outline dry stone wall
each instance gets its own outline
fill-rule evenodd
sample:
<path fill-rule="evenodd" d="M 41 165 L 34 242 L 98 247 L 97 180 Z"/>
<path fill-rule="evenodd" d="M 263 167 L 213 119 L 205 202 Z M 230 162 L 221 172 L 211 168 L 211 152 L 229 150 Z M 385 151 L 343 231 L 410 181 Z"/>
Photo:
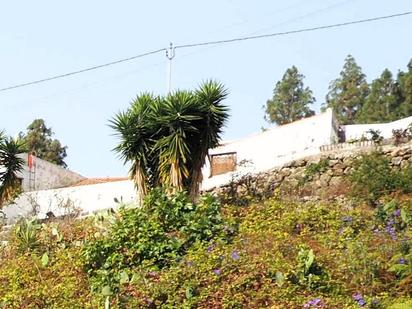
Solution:
<path fill-rule="evenodd" d="M 345 178 L 349 173 L 352 168 L 353 159 L 357 158 L 363 153 L 375 151 L 382 153 L 390 159 L 392 169 L 400 169 L 412 164 L 412 142 L 398 146 L 389 145 L 383 146 L 369 145 L 346 151 L 340 150 L 321 153 L 320 155 L 308 157 L 294 161 L 269 171 L 256 174 L 238 175 L 234 174 L 231 183 L 211 190 L 209 190 L 223 197 L 230 197 L 235 198 L 248 196 L 252 197 L 267 197 L 273 195 L 277 188 L 289 190 L 292 194 L 294 190 L 297 194 L 304 195 L 318 195 L 327 192 L 329 189 L 347 185 Z"/>

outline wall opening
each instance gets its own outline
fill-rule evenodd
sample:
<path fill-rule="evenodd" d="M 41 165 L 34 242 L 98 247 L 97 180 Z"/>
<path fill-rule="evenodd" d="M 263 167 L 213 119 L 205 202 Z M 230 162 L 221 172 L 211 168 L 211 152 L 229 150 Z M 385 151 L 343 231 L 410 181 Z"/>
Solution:
<path fill-rule="evenodd" d="M 228 172 L 234 171 L 236 170 L 237 158 L 237 153 L 235 152 L 230 152 L 226 153 L 216 154 L 211 155 L 211 173 L 210 177 L 227 173 Z"/>

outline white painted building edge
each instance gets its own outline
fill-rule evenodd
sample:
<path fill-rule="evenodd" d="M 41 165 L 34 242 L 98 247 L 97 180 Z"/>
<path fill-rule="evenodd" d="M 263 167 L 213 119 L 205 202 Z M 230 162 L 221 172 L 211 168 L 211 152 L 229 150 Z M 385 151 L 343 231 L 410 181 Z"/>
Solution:
<path fill-rule="evenodd" d="M 60 216 L 65 215 L 74 210 L 78 210 L 83 213 L 91 213 L 105 209 L 116 208 L 120 205 L 114 201 L 116 199 L 126 204 L 133 203 L 137 203 L 136 192 L 133 182 L 129 180 L 110 182 L 98 184 L 37 191 L 22 193 L 15 203 L 6 207 L 2 210 L 6 216 L 8 224 L 15 222 L 19 218 L 35 215 L 41 219 L 47 217 L 47 213 L 51 212 L 56 216 Z"/>
<path fill-rule="evenodd" d="M 410 124 L 412 124 L 412 116 L 405 118 L 388 123 L 370 124 L 363 124 L 347 125 L 343 126 L 345 133 L 346 141 L 350 140 L 359 139 L 363 136 L 367 136 L 367 131 L 371 130 L 380 130 L 380 135 L 386 138 L 392 138 L 392 130 L 396 130 L 400 129 L 404 130 L 407 129 Z"/>

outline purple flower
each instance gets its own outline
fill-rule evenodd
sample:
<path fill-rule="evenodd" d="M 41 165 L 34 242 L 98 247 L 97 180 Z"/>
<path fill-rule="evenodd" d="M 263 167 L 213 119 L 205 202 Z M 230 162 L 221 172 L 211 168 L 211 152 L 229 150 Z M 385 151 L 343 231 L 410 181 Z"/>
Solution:
<path fill-rule="evenodd" d="M 404 265 L 408 264 L 407 260 L 405 258 L 401 258 L 398 260 L 398 264 L 403 264 Z"/>
<path fill-rule="evenodd" d="M 219 269 L 214 269 L 213 271 L 215 275 L 219 276 L 221 274 L 221 270 Z"/>
<path fill-rule="evenodd" d="M 187 263 L 186 263 L 188 267 L 189 267 L 193 266 L 193 262 L 191 261 L 187 261 Z"/>
<path fill-rule="evenodd" d="M 209 247 L 208 245 L 207 252 L 210 253 L 212 252 L 214 247 L 212 246 L 214 245 L 210 245 Z"/>
<path fill-rule="evenodd" d="M 235 260 L 239 260 L 240 258 L 238 251 L 234 250 L 231 254 L 232 259 Z"/>
<path fill-rule="evenodd" d="M 357 292 L 353 295 L 353 299 L 357 302 L 360 307 L 362 307 L 366 305 L 366 302 L 361 294 Z"/>
<path fill-rule="evenodd" d="M 323 304 L 321 299 L 320 298 L 317 298 L 310 300 L 306 303 L 305 303 L 303 307 L 306 308 L 320 308 L 324 307 L 324 304 Z"/>
<path fill-rule="evenodd" d="M 401 210 L 400 209 L 396 209 L 393 213 L 394 216 L 399 217 L 401 213 Z"/>

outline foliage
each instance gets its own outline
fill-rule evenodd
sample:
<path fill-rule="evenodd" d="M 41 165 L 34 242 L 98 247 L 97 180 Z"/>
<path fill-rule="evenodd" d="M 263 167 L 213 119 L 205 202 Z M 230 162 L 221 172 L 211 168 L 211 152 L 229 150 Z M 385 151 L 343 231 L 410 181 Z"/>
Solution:
<path fill-rule="evenodd" d="M 145 196 L 150 188 L 157 186 L 171 187 L 173 191 L 187 189 L 193 198 L 198 195 L 202 175 L 201 169 L 205 162 L 209 149 L 218 146 L 223 127 L 228 117 L 227 107 L 221 103 L 227 96 L 227 91 L 222 84 L 210 80 L 194 91 L 177 91 L 164 97 L 150 94 L 140 94 L 132 103 L 129 109 L 125 112 L 118 113 L 111 121 L 111 126 L 122 140 L 115 149 L 126 162 L 133 162 L 130 172 L 135 182 L 141 197 Z"/>
<path fill-rule="evenodd" d="M 38 236 L 37 236 L 40 226 L 35 219 L 30 220 L 26 219 L 22 219 L 15 228 L 15 236 L 17 247 L 20 252 L 24 252 L 36 249 L 38 245 Z"/>
<path fill-rule="evenodd" d="M 356 197 L 367 201 L 371 203 L 375 202 L 382 196 L 398 191 L 406 194 L 412 190 L 412 173 L 411 166 L 400 171 L 391 169 L 389 159 L 380 153 L 376 152 L 368 154 L 364 154 L 354 160 L 351 172 L 349 176 L 352 186 L 352 194 Z"/>
<path fill-rule="evenodd" d="M 67 155 L 67 146 L 62 146 L 59 140 L 53 138 L 54 133 L 51 128 L 47 127 L 43 119 L 35 119 L 27 128 L 27 133 L 20 132 L 19 137 L 24 141 L 25 145 L 25 152 L 33 153 L 37 157 L 56 164 L 65 168 L 68 166 L 64 161 Z"/>
<path fill-rule="evenodd" d="M 224 222 L 220 213 L 220 205 L 216 199 L 209 195 L 203 196 L 197 204 L 191 202 L 187 194 L 180 192 L 169 197 L 163 190 L 156 189 L 152 191 L 146 198 L 142 208 L 122 208 L 119 213 L 117 219 L 110 228 L 107 236 L 90 241 L 85 248 L 83 254 L 87 271 L 92 277 L 97 289 L 106 286 L 115 287 L 126 276 L 125 269 L 129 271 L 144 264 L 146 268 L 159 269 L 167 267 L 181 258 L 190 247 L 196 243 L 207 242 L 223 232 Z"/>
<path fill-rule="evenodd" d="M 36 231 L 36 247 L 22 252 L 17 237 L 10 239 L 9 245 L 0 250 L 0 308 L 101 308 L 106 301 L 113 308 L 381 308 L 403 308 L 398 306 L 406 306 L 411 295 L 411 250 L 412 196 L 381 197 L 374 208 L 364 204 L 346 204 L 320 201 L 307 203 L 285 201 L 279 196 L 247 206 L 227 205 L 222 207 L 210 196 L 202 197 L 199 204 L 193 204 L 185 193 L 177 193 L 170 196 L 163 191 L 157 190 L 148 195 L 142 209 L 127 207 L 112 215 L 103 213 L 87 220 L 60 221 L 43 224 Z M 232 222 L 238 222 L 237 229 Z"/>
<path fill-rule="evenodd" d="M 303 182 L 304 181 L 312 180 L 315 175 L 318 175 L 324 172 L 329 168 L 329 164 L 330 160 L 327 158 L 322 158 L 316 163 L 312 163 L 308 164 L 305 168 L 305 174 L 303 178 Z"/>
<path fill-rule="evenodd" d="M 381 144 L 383 140 L 383 136 L 381 134 L 380 130 L 376 130 L 370 129 L 366 132 L 370 135 L 370 140 L 374 142 L 376 144 Z"/>
<path fill-rule="evenodd" d="M 20 139 L 14 139 L 10 137 L 5 137 L 0 131 L 0 166 L 3 168 L 0 171 L 0 209 L 6 203 L 11 201 L 16 198 L 21 191 L 21 183 L 18 177 L 18 173 L 23 170 L 24 162 L 18 155 L 22 152 L 24 144 Z"/>
<path fill-rule="evenodd" d="M 315 259 L 315 255 L 312 249 L 301 248 L 298 253 L 297 260 L 297 268 L 290 276 L 289 278 L 293 284 L 294 283 L 302 285 L 306 287 L 310 290 L 320 290 L 325 289 L 324 282 L 328 281 L 328 275 L 316 261 Z"/>
<path fill-rule="evenodd" d="M 0 249 L 0 280 L 1 284 L 0 295 L 0 308 L 97 308 L 99 304 L 93 300 L 90 290 L 87 275 L 83 270 L 82 262 L 79 258 L 81 249 L 82 241 L 87 235 L 90 223 L 88 220 L 80 223 L 75 221 L 54 223 L 47 225 L 36 225 L 35 246 L 30 246 L 29 250 L 22 251 L 21 237 L 16 235 L 11 238 L 7 247 Z M 34 243 L 30 240 L 29 244 Z M 19 233 L 23 232 L 22 228 Z"/>
<path fill-rule="evenodd" d="M 398 146 L 399 145 L 402 143 L 408 142 L 412 137 L 412 133 L 409 126 L 407 129 L 393 129 L 392 132 L 392 136 L 394 145 Z"/>
<path fill-rule="evenodd" d="M 314 111 L 310 109 L 310 105 L 315 102 L 312 92 L 308 87 L 304 87 L 303 82 L 304 76 L 298 72 L 298 70 L 294 65 L 291 68 L 287 69 L 281 81 L 278 81 L 273 91 L 273 95 L 272 99 L 268 100 L 266 104 L 265 119 L 272 123 L 280 125 L 286 124 L 304 118 L 314 115 Z"/>
<path fill-rule="evenodd" d="M 345 124 L 352 124 L 357 122 L 358 114 L 362 108 L 369 92 L 369 87 L 366 81 L 366 77 L 362 71 L 360 66 L 358 66 L 354 58 L 350 55 L 348 55 L 345 60 L 343 69 L 340 73 L 340 77 L 331 82 L 323 109 L 330 107 L 334 110 L 340 123 Z"/>
<path fill-rule="evenodd" d="M 405 72 L 401 71 L 398 73 L 397 82 L 399 85 L 401 96 L 401 104 L 399 108 L 400 109 L 400 113 L 403 117 L 407 117 L 412 115 L 412 58 L 407 65 L 408 70 Z"/>
<path fill-rule="evenodd" d="M 369 94 L 357 117 L 357 123 L 378 123 L 394 121 L 402 117 L 399 110 L 401 101 L 399 86 L 397 82 L 393 80 L 392 73 L 387 69 L 385 69 L 379 78 L 375 79 L 370 85 L 371 89 Z"/>

